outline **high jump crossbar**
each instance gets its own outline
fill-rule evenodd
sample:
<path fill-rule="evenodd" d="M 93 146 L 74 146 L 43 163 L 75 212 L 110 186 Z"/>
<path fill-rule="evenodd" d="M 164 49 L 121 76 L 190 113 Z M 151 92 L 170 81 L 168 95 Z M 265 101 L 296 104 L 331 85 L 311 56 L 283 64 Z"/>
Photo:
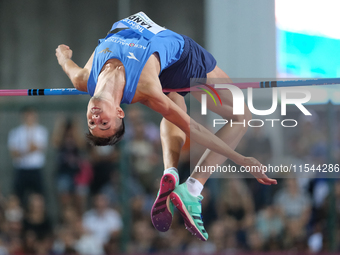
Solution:
<path fill-rule="evenodd" d="M 239 87 L 240 89 L 253 88 L 263 88 L 286 87 L 313 86 L 334 85 L 340 84 L 340 78 L 326 78 L 322 79 L 315 79 L 297 80 L 275 81 L 248 82 L 244 83 L 227 83 Z M 0 90 L 0 96 L 38 96 L 61 95 L 88 95 L 87 92 L 80 91 L 74 88 L 56 88 L 52 89 L 14 89 Z M 198 88 L 199 85 L 188 88 L 176 89 L 163 89 L 163 92 L 179 92 L 202 91 Z M 221 90 L 225 88 L 216 88 L 216 90 Z"/>

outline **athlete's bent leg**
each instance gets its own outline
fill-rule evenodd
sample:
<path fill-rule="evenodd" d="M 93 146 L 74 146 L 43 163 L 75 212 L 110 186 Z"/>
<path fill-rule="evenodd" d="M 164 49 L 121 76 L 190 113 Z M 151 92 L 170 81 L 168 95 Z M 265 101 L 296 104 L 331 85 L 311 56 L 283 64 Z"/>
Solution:
<path fill-rule="evenodd" d="M 177 168 L 179 160 L 180 154 L 181 149 L 185 141 L 186 137 L 185 133 L 179 128 L 164 118 L 163 118 L 161 122 L 160 129 L 161 141 L 163 153 L 164 170 L 173 167 Z M 183 97 L 175 92 L 171 92 L 168 96 L 171 100 L 181 107 L 182 110 L 186 112 L 187 108 Z"/>
<path fill-rule="evenodd" d="M 155 201 L 151 210 L 151 219 L 154 226 L 158 231 L 165 232 L 170 228 L 172 221 L 173 209 L 173 205 L 170 201 L 169 195 L 179 185 L 179 178 L 177 170 L 181 149 L 185 141 L 186 137 L 185 133 L 175 125 L 163 118 L 160 128 L 161 130 L 161 140 L 163 152 L 163 156 L 164 168 L 165 170 L 160 182 L 160 188 Z M 180 106 L 182 110 L 187 111 L 184 98 L 176 93 L 172 92 L 167 96 L 173 101 Z"/>

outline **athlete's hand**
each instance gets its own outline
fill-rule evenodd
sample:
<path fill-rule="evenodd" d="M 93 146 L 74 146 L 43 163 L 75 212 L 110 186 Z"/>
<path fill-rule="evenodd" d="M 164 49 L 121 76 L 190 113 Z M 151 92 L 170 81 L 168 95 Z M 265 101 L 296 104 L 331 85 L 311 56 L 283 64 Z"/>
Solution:
<path fill-rule="evenodd" d="M 252 157 L 241 157 L 243 158 L 233 161 L 237 164 L 248 168 L 250 173 L 256 178 L 259 183 L 266 185 L 277 184 L 277 181 L 274 179 L 269 178 L 264 172 L 265 172 L 264 166 L 256 159 Z"/>
<path fill-rule="evenodd" d="M 69 46 L 62 44 L 61 45 L 60 44 L 56 50 L 56 56 L 58 60 L 58 62 L 63 68 L 65 64 L 70 58 L 71 60 L 72 55 L 72 51 Z"/>

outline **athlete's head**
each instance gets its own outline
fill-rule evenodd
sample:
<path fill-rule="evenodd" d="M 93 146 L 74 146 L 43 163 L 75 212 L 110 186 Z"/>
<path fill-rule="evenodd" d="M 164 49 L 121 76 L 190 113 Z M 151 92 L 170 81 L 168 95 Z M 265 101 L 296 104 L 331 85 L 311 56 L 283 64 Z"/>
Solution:
<path fill-rule="evenodd" d="M 93 145 L 98 146 L 113 145 L 120 141 L 123 136 L 125 131 L 124 120 L 124 112 L 120 106 L 116 106 L 110 101 L 104 98 L 98 97 L 92 97 L 89 102 L 87 112 L 87 119 L 89 131 L 87 135 L 89 142 Z"/>

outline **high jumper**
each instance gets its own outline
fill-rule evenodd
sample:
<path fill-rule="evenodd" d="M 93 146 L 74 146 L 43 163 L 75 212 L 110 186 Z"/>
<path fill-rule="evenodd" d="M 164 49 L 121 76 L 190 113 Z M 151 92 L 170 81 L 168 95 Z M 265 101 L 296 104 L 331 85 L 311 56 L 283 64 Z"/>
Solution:
<path fill-rule="evenodd" d="M 247 127 L 241 125 L 231 126 L 226 123 L 215 135 L 188 116 L 183 93 L 171 92 L 167 94 L 163 93 L 162 89 L 185 89 L 190 88 L 190 78 L 220 78 L 229 79 L 228 75 L 216 65 L 216 61 L 212 55 L 190 38 L 159 26 L 146 16 L 142 11 L 127 18 L 114 23 L 109 33 L 104 39 L 100 39 L 98 45 L 84 67 L 82 68 L 72 61 L 72 50 L 67 45 L 59 45 L 56 51 L 58 62 L 70 79 L 77 90 L 88 92 L 91 96 L 87 110 L 87 119 L 89 131 L 87 136 L 93 145 L 113 145 L 123 138 L 124 130 L 124 112 L 120 105 L 125 104 L 142 103 L 163 116 L 160 126 L 161 140 L 163 152 L 164 174 L 161 179 L 159 191 L 151 212 L 152 222 L 156 229 L 163 232 L 168 230 L 171 224 L 174 205 L 178 208 L 189 231 L 205 242 L 208 238 L 208 234 L 204 228 L 201 213 L 201 202 L 203 198 L 200 194 L 206 181 L 210 178 L 210 173 L 193 172 L 186 182 L 179 184 L 179 178 L 177 169 L 181 148 L 187 136 L 207 149 L 197 164 L 202 167 L 211 165 L 222 164 L 227 158 L 242 166 L 255 166 L 261 169 L 261 163 L 254 158 L 244 156 L 234 151 L 246 131 Z M 207 101 L 207 108 L 224 118 L 242 122 L 251 119 L 251 114 L 246 105 L 244 115 L 233 115 L 231 91 L 224 90 L 219 92 L 223 105 L 216 105 L 211 101 Z M 259 182 L 266 185 L 277 184 L 276 180 L 268 178 L 263 171 L 251 172 Z M 195 91 L 190 93 L 200 102 L 203 91 Z"/>

